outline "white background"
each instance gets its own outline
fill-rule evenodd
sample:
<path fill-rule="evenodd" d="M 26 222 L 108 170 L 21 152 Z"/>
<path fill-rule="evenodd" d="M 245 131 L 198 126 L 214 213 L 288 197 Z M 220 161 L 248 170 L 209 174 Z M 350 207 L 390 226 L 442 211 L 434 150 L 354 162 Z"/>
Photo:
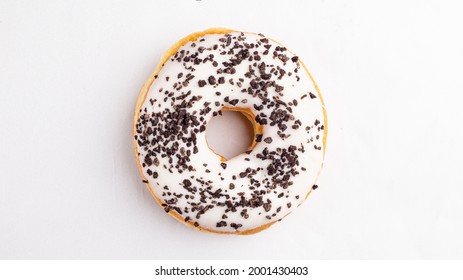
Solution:
<path fill-rule="evenodd" d="M 296 259 L 403 259 L 463 258 L 463 177 L 462 118 L 463 74 L 462 7 L 455 1 L 323 1 L 65 1 L 26 1 L 0 0 L 0 259 L 7 259 L 162 259 L 217 259 Z M 319 181 L 319 187 L 298 210 L 270 229 L 253 236 L 227 236 L 207 234 L 189 229 L 165 214 L 142 184 L 135 160 L 131 133 L 133 111 L 138 91 L 155 67 L 163 51 L 180 38 L 192 32 L 215 26 L 262 33 L 283 43 L 307 64 L 323 93 L 329 116 L 329 133 L 325 167 Z"/>

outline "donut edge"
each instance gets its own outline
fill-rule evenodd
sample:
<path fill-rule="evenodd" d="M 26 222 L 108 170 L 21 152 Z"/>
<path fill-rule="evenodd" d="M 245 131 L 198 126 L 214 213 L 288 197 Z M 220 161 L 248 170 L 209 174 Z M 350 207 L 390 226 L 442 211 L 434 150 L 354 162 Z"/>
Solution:
<path fill-rule="evenodd" d="M 175 43 L 162 54 L 160 61 L 153 72 L 144 84 L 139 92 L 135 107 L 133 127 L 133 133 L 134 149 L 137 165 L 144 183 L 157 203 L 164 209 L 162 202 L 156 195 L 149 184 L 143 173 L 143 171 L 138 154 L 138 146 L 135 139 L 136 133 L 136 127 L 141 109 L 150 88 L 155 79 L 155 77 L 160 71 L 168 59 L 178 51 L 178 49 L 187 43 L 209 34 L 223 34 L 231 32 L 241 32 L 236 30 L 224 28 L 210 28 L 203 31 L 195 32 L 184 37 Z M 169 210 L 168 214 L 187 226 L 191 228 L 206 232 L 220 234 L 251 235 L 263 231 L 290 214 L 289 213 L 280 219 L 246 231 L 234 231 L 226 232 L 213 230 L 199 226 L 195 227 L 192 221 L 185 222 L 182 216 L 175 212 Z M 320 99 L 322 107 L 324 119 L 323 153 L 323 159 L 320 172 L 323 166 L 325 156 L 327 135 L 328 130 L 327 115 L 323 98 L 317 84 L 303 62 L 299 58 L 299 62 L 309 76 Z M 305 201 L 312 191 L 311 187 L 304 200 Z M 270 38 L 269 39 L 280 45 L 284 45 Z M 315 184 L 318 179 L 318 174 L 317 177 L 313 183 Z M 253 33 L 251 32 L 243 32 L 246 33 Z"/>

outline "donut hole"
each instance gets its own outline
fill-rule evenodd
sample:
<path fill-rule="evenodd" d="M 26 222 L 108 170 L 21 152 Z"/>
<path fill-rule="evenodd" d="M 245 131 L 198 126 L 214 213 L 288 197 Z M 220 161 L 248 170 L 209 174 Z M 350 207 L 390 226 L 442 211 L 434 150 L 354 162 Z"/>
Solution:
<path fill-rule="evenodd" d="M 222 111 L 222 115 L 218 115 L 212 118 L 208 123 L 206 129 L 206 140 L 210 149 L 215 153 L 223 158 L 222 160 L 228 160 L 250 150 L 253 145 L 255 137 L 255 133 L 254 124 L 250 121 L 252 120 L 248 114 L 237 109 L 231 110 L 224 108 Z"/>

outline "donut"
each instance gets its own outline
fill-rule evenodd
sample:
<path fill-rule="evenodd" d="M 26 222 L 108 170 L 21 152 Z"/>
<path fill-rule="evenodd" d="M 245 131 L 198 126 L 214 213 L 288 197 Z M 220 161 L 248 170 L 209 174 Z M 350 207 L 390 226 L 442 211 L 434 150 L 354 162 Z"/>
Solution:
<path fill-rule="evenodd" d="M 327 120 L 325 106 L 317 85 L 300 59 L 281 44 L 263 35 L 222 28 L 214 28 L 191 34 L 180 40 L 164 53 L 159 64 L 141 89 L 136 104 L 133 130 L 136 159 L 143 180 L 154 198 L 167 213 L 188 226 L 207 232 L 229 234 L 252 234 L 262 231 L 283 218 L 300 205 L 317 186 L 316 182 L 323 166 L 327 134 Z M 227 160 L 210 149 L 206 140 L 206 126 L 211 119 L 226 110 L 237 111 L 247 117 L 253 125 L 254 133 L 252 144 L 246 152 Z"/>

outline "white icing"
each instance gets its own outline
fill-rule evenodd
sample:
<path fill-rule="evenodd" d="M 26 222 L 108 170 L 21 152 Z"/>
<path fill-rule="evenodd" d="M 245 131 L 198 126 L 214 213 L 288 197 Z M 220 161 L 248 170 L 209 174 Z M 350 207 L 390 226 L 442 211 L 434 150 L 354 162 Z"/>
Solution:
<path fill-rule="evenodd" d="M 157 157 L 159 161 L 159 166 L 143 166 L 143 173 L 154 193 L 164 202 L 175 197 L 162 188 L 167 185 L 170 192 L 182 195 L 174 205 L 182 210 L 183 218 L 188 216 L 192 222 L 196 222 L 203 228 L 219 231 L 232 232 L 236 230 L 229 225 L 232 223 L 241 224 L 237 231 L 250 230 L 282 218 L 303 202 L 307 194 L 315 183 L 323 161 L 323 130 L 324 118 L 321 101 L 311 79 L 300 65 L 290 59 L 285 63 L 271 54 L 278 44 L 271 41 L 251 50 L 251 53 L 258 51 L 261 59 L 258 63 L 264 62 L 268 65 L 280 66 L 287 73 L 292 72 L 292 76 L 284 75 L 280 81 L 274 74 L 271 79 L 284 87 L 280 97 L 273 87 L 268 88 L 268 98 L 277 98 L 287 103 L 297 100 L 297 106 L 291 106 L 293 116 L 302 122 L 299 129 L 292 129 L 293 120 L 287 123 L 288 129 L 283 133 L 292 135 L 284 140 L 278 136 L 278 126 L 265 125 L 262 140 L 270 136 L 273 141 L 269 144 L 263 141 L 258 144 L 249 155 L 245 153 L 227 161 L 226 169 L 222 168 L 220 158 L 207 147 L 205 130 L 196 134 L 198 154 L 191 154 L 189 164 L 195 167 L 195 171 L 179 173 L 175 168 L 171 168 L 172 173 L 162 166 L 169 167 L 168 158 Z M 261 99 L 240 91 L 249 87 L 250 79 L 244 76 L 254 62 L 245 61 L 234 67 L 237 73 L 217 75 L 217 68 L 226 68 L 221 64 L 234 56 L 229 54 L 221 55 L 223 44 L 226 50 L 233 46 L 240 32 L 229 33 L 234 37 L 229 47 L 219 40 L 224 34 L 209 34 L 178 49 L 196 53 L 199 46 L 207 49 L 197 55 L 201 60 L 212 53 L 219 66 L 215 68 L 210 61 L 196 65 L 189 63 L 185 66 L 193 65 L 195 72 L 186 71 L 183 63 L 173 59 L 169 59 L 158 74 L 157 79 L 153 82 L 141 109 L 142 114 L 148 115 L 172 109 L 171 98 L 164 102 L 165 91 L 175 92 L 174 97 L 191 90 L 191 96 L 199 96 L 203 98 L 186 110 L 192 114 L 205 108 L 204 102 L 209 102 L 212 110 L 204 116 L 206 124 L 212 117 L 214 111 L 220 110 L 221 106 L 234 107 L 224 101 L 224 97 L 228 96 L 232 99 L 248 99 L 246 104 L 238 103 L 235 107 L 252 109 L 256 114 L 263 113 L 268 117 L 275 108 L 265 108 L 261 111 L 256 111 L 252 105 L 261 105 Z M 263 201 L 271 200 L 271 209 L 267 213 L 263 207 L 245 207 L 249 216 L 246 220 L 241 214 L 243 207 L 236 207 L 236 212 L 228 211 L 226 220 L 221 218 L 227 207 L 215 206 L 196 219 L 196 213 L 185 213 L 185 209 L 191 209 L 190 202 L 200 203 L 200 196 L 196 194 L 194 199 L 186 199 L 185 196 L 191 194 L 181 185 L 185 179 L 189 179 L 194 187 L 201 188 L 200 184 L 190 177 L 202 178 L 206 181 L 211 181 L 211 193 L 222 188 L 222 194 L 230 194 L 230 200 L 235 197 L 235 202 L 240 200 L 240 194 L 249 199 L 253 190 L 249 190 L 250 178 L 240 178 L 238 174 L 248 167 L 252 169 L 263 168 L 251 178 L 260 182 L 269 177 L 266 168 L 271 161 L 255 158 L 266 148 L 272 152 L 279 148 L 287 148 L 291 145 L 306 148 L 304 153 L 297 152 L 299 164 L 296 168 L 299 174 L 290 178 L 293 184 L 286 189 L 279 187 L 264 194 Z M 191 73 L 195 76 L 188 85 L 177 91 L 173 86 L 176 82 L 184 80 L 187 73 Z M 245 33 L 244 43 L 255 44 L 264 37 L 253 34 Z M 226 82 L 223 84 L 209 85 L 207 78 L 212 75 L 217 78 L 224 75 Z M 150 149 L 150 145 L 137 147 L 141 163 Z M 223 202 L 228 199 L 222 197 L 214 199 L 208 196 L 204 205 L 211 204 L 213 200 Z M 147 173 L 148 169 L 158 172 L 158 177 L 154 178 Z M 268 55 L 262 55 L 266 44 L 271 44 Z M 219 221 L 225 221 L 228 226 L 216 227 Z M 201 88 L 198 84 L 199 80 L 205 80 L 207 84 Z M 188 148 L 185 143 L 179 141 L 179 148 Z M 243 78 L 242 87 L 237 86 L 238 78 Z M 163 131 L 158 131 L 149 136 L 149 140 L 153 139 L 154 135 Z M 215 44 L 219 45 L 217 50 L 209 49 Z M 228 80 L 234 78 L 235 85 L 231 85 Z M 230 182 L 235 185 L 235 189 L 229 189 Z M 284 51 L 290 58 L 294 56 L 290 52 Z M 180 80 L 176 76 L 183 72 L 183 76 Z M 222 104 L 218 107 L 214 104 L 217 100 Z M 317 97 L 311 99 L 309 91 Z M 172 157 L 174 166 L 178 158 Z M 277 197 L 283 191 L 284 197 Z M 277 207 L 281 207 L 280 211 L 276 214 Z M 215 92 L 221 92 L 221 96 L 217 96 Z M 237 176 L 236 180 L 231 179 L 233 175 Z M 259 189 L 268 190 L 262 185 Z M 267 74 L 272 66 L 266 69 Z M 301 100 L 302 95 L 308 96 Z M 322 148 L 317 150 L 314 145 Z M 306 167 L 305 172 L 300 167 Z M 306 126 L 312 127 L 307 131 Z M 208 174 L 205 169 L 211 170 Z M 320 123 L 315 125 L 317 119 Z M 298 68 L 298 73 L 293 72 Z M 267 218 L 269 214 L 274 216 Z M 244 159 L 249 157 L 250 161 Z M 206 163 L 207 167 L 202 166 Z"/>

